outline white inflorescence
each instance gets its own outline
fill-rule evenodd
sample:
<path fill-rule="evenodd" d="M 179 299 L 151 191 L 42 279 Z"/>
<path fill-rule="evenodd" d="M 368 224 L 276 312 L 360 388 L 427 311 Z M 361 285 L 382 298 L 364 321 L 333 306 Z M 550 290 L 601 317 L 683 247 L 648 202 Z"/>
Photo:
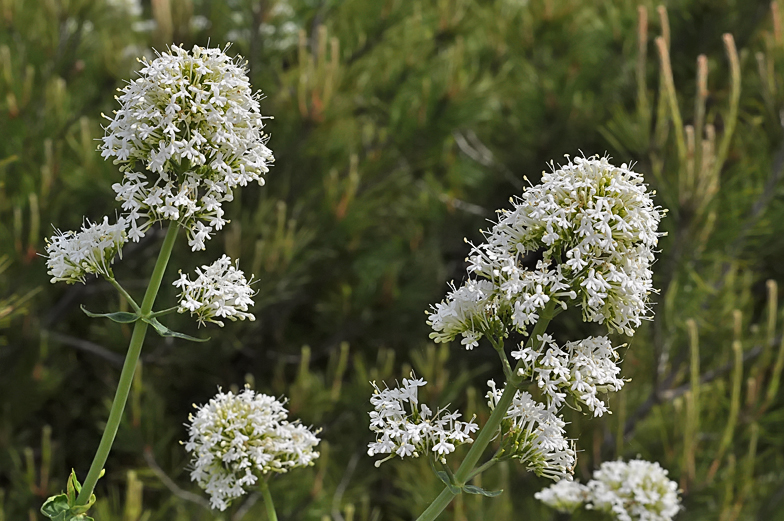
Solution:
<path fill-rule="evenodd" d="M 625 163 L 617 168 L 604 158 L 575 158 L 560 169 L 543 174 L 541 183 L 528 188 L 519 199 L 513 200 L 513 210 L 499 210 L 499 220 L 485 235 L 486 242 L 473 246 L 468 258 L 468 272 L 474 277 L 465 284 L 477 286 L 482 280 L 481 299 L 472 301 L 475 291 L 464 291 L 465 286 L 452 290 L 444 301 L 433 308 L 428 320 L 433 330 L 430 336 L 438 342 L 450 341 L 461 334 L 467 347 L 473 347 L 486 331 L 486 325 L 496 323 L 487 316 L 492 312 L 502 324 L 525 333 L 528 325 L 535 323 L 549 302 L 566 307 L 571 301 L 580 306 L 585 320 L 606 324 L 610 329 L 631 335 L 648 313 L 647 296 L 653 291 L 650 266 L 660 233 L 656 231 L 663 212 L 654 205 L 641 175 L 630 170 Z M 522 262 L 528 255 L 541 252 L 543 257 L 531 271 Z"/>
<path fill-rule="evenodd" d="M 522 367 L 518 370 L 519 375 L 534 380 L 546 396 L 551 407 L 560 408 L 568 395 L 573 397 L 576 401 L 586 405 L 596 417 L 610 412 L 605 403 L 596 394 L 621 390 L 625 381 L 617 376 L 621 372 L 617 362 L 619 356 L 607 337 L 590 337 L 579 341 L 567 342 L 561 349 L 548 334 L 538 336 L 538 348 L 525 348 L 521 343 L 521 349 L 511 353 L 514 358 L 521 360 Z"/>
<path fill-rule="evenodd" d="M 593 479 L 586 484 L 590 491 L 592 508 L 612 513 L 618 521 L 670 521 L 680 510 L 677 484 L 667 477 L 668 472 L 657 463 L 641 460 L 605 462 L 594 472 Z"/>
<path fill-rule="evenodd" d="M 52 276 L 51 282 L 64 281 L 70 284 L 77 282 L 84 283 L 87 274 L 101 274 L 106 276 L 110 275 L 110 267 L 117 255 L 121 256 L 121 249 L 127 241 L 126 227 L 128 223 L 121 217 L 116 224 L 109 224 L 108 217 L 104 217 L 103 222 L 93 223 L 86 219 L 80 232 L 68 231 L 64 232 L 56 231 L 56 234 L 47 240 L 46 250 L 48 274 Z"/>
<path fill-rule="evenodd" d="M 225 254 L 211 265 L 206 265 L 196 269 L 197 279 L 192 282 L 187 275 L 180 273 L 180 278 L 172 284 L 181 289 L 179 297 L 178 313 L 188 312 L 196 316 L 200 325 L 210 322 L 223 326 L 222 318 L 227 318 L 233 321 L 246 319 L 255 320 L 254 314 L 248 312 L 250 306 L 254 304 L 252 297 L 254 293 L 250 286 L 250 282 L 245 279 L 243 271 L 238 269 L 238 260 L 233 266 L 230 258 Z"/>
<path fill-rule="evenodd" d="M 539 476 L 543 476 L 558 481 L 564 479 L 571 480 L 576 462 L 576 453 L 572 442 L 566 438 L 564 419 L 552 409 L 537 401 L 527 392 L 517 391 L 502 423 L 501 430 L 503 437 L 501 443 L 506 457 L 517 459 L 529 470 Z M 494 380 L 488 380 L 490 389 L 487 394 L 489 408 L 494 409 L 502 393 L 502 389 L 497 389 Z"/>
<path fill-rule="evenodd" d="M 124 174 L 123 181 L 112 186 L 130 222 L 129 237 L 137 241 L 155 221 L 178 220 L 188 231 L 188 243 L 194 251 L 205 249 L 205 241 L 226 224 L 222 203 L 233 200 L 233 189 L 255 181 L 264 184 L 263 175 L 274 158 L 266 142 L 259 105 L 259 93 L 253 94 L 244 68 L 237 59 L 233 60 L 222 50 L 194 46 L 191 53 L 178 46 L 172 46 L 169 52 L 164 52 L 151 62 L 144 61 L 139 77 L 122 89 L 118 100 L 121 106 L 107 127 L 101 148 L 103 158 L 113 158 Z"/>
<path fill-rule="evenodd" d="M 657 463 L 640 460 L 633 460 L 628 462 L 618 461 L 602 463 L 601 467 L 593 473 L 593 478 L 585 485 L 574 484 L 570 486 L 554 485 L 535 494 L 536 498 L 548 505 L 562 512 L 572 512 L 583 503 L 586 508 L 607 512 L 618 521 L 671 521 L 680 509 L 677 484 L 667 477 L 668 472 Z"/>
<path fill-rule="evenodd" d="M 467 422 L 457 421 L 462 415 L 457 411 L 450 413 L 445 407 L 434 412 L 425 404 L 419 404 L 418 389 L 428 383 L 422 379 L 415 379 L 413 373 L 411 379 L 403 379 L 403 387 L 381 390 L 373 383 L 375 391 L 370 401 L 376 410 L 370 412 L 370 430 L 376 434 L 376 441 L 368 444 L 368 455 L 391 454 L 386 460 L 396 455 L 400 457 L 410 456 L 417 457 L 430 452 L 443 461 L 446 455 L 454 451 L 457 445 L 473 442 L 470 434 L 479 428 L 472 419 Z M 377 467 L 385 459 L 376 463 Z"/>
<path fill-rule="evenodd" d="M 564 513 L 572 513 L 585 503 L 589 497 L 587 487 L 574 481 L 562 480 L 534 494 L 534 497 L 557 511 Z"/>
<path fill-rule="evenodd" d="M 190 478 L 195 481 L 209 494 L 212 508 L 225 510 L 231 500 L 240 496 L 266 474 L 287 472 L 290 468 L 310 466 L 319 455 L 314 449 L 320 440 L 313 431 L 297 422 L 287 422 L 288 412 L 282 402 L 272 397 L 246 388 L 237 394 L 220 392 L 205 405 L 197 408 L 196 414 L 189 417 L 189 439 L 185 446 L 186 450 L 192 453 Z"/>

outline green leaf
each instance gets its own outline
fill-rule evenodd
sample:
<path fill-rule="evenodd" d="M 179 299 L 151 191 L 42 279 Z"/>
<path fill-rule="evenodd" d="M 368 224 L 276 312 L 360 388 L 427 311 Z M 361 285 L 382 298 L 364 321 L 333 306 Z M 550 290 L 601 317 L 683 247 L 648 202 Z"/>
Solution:
<path fill-rule="evenodd" d="M 67 489 L 66 493 L 53 496 L 47 499 L 41 508 L 41 513 L 54 521 L 95 521 L 92 517 L 87 516 L 86 513 L 96 500 L 96 496 L 92 493 L 86 505 L 77 505 L 76 502 L 82 487 L 73 469 L 67 481 Z M 102 470 L 100 477 L 105 473 Z"/>
<path fill-rule="evenodd" d="M 89 311 L 82 305 L 81 308 L 84 313 L 88 316 L 92 318 L 108 318 L 113 321 L 119 323 L 132 323 L 137 321 L 140 317 L 136 313 L 124 312 L 102 313 L 93 313 Z"/>
<path fill-rule="evenodd" d="M 452 494 L 456 495 L 460 493 L 460 489 L 452 483 L 449 476 L 446 472 L 442 471 L 436 471 L 436 474 L 441 481 L 446 485 Z"/>
<path fill-rule="evenodd" d="M 155 318 L 143 318 L 143 320 L 154 327 L 158 334 L 164 337 L 172 337 L 197 342 L 206 342 L 210 340 L 210 338 L 203 339 L 194 337 L 181 333 L 171 330 L 162 324 Z"/>
<path fill-rule="evenodd" d="M 69 520 L 70 510 L 66 494 L 60 494 L 48 498 L 43 505 L 40 510 L 43 515 L 55 521 L 65 521 Z"/>
<path fill-rule="evenodd" d="M 501 494 L 504 490 L 489 491 L 473 485 L 466 485 L 462 488 L 466 493 L 478 495 L 482 495 L 488 497 L 495 497 Z"/>

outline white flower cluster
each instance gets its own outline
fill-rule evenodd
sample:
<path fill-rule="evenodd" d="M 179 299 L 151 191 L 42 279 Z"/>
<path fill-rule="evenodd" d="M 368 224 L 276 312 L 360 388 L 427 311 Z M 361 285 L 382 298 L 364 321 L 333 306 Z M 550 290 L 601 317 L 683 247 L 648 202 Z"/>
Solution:
<path fill-rule="evenodd" d="M 51 282 L 63 281 L 70 284 L 77 282 L 84 282 L 87 274 L 102 274 L 106 276 L 110 275 L 110 266 L 117 255 L 121 256 L 121 249 L 128 239 L 126 231 L 126 221 L 121 217 L 116 224 L 109 224 L 108 217 L 104 217 L 103 222 L 95 223 L 86 220 L 80 232 L 67 231 L 61 233 L 58 229 L 53 237 L 47 240 L 46 251 L 48 274 L 52 276 Z"/>
<path fill-rule="evenodd" d="M 564 419 L 552 409 L 537 401 L 527 392 L 517 391 L 501 425 L 502 439 L 501 443 L 502 457 L 517 459 L 529 470 L 540 476 L 558 481 L 563 479 L 571 480 L 576 462 L 576 452 L 572 442 L 566 438 Z M 502 393 L 503 389 L 497 389 L 494 380 L 488 380 L 490 389 L 487 394 L 489 408 L 494 409 Z"/>
<path fill-rule="evenodd" d="M 462 335 L 461 343 L 469 350 L 477 346 L 485 331 L 491 329 L 491 321 L 498 320 L 493 299 L 494 287 L 491 282 L 484 280 L 469 280 L 462 286 L 456 289 L 453 284 L 449 301 L 436 304 L 433 308 L 434 312 L 430 314 L 428 322 L 435 331 L 429 336 L 437 342 L 447 342 L 453 339 L 458 335 Z"/>
<path fill-rule="evenodd" d="M 637 459 L 628 462 L 618 461 L 602 463 L 601 467 L 593 473 L 593 478 L 585 485 L 574 483 L 568 485 L 556 484 L 535 494 L 536 498 L 548 505 L 562 512 L 572 512 L 584 502 L 586 509 L 593 509 L 609 513 L 618 521 L 671 521 L 681 508 L 677 484 L 667 477 L 668 472 L 657 463 Z"/>
<path fill-rule="evenodd" d="M 282 402 L 272 397 L 246 388 L 237 394 L 220 392 L 205 405 L 197 408 L 196 414 L 189 417 L 189 439 L 185 444 L 186 450 L 192 454 L 190 477 L 209 494 L 212 508 L 225 510 L 231 500 L 244 494 L 247 487 L 252 486 L 270 472 L 281 473 L 293 468 L 312 465 L 319 454 L 314 449 L 320 440 L 313 431 L 297 422 L 287 422 L 288 412 Z"/>
<path fill-rule="evenodd" d="M 376 441 L 368 444 L 368 455 L 391 454 L 387 458 L 376 462 L 376 466 L 396 455 L 400 457 L 411 456 L 416 457 L 431 452 L 443 461 L 445 456 L 454 451 L 457 445 L 473 442 L 470 434 L 479 428 L 472 419 L 467 422 L 457 421 L 462 415 L 457 411 L 450 413 L 445 407 L 434 412 L 425 403 L 419 404 L 418 389 L 428 383 L 420 378 L 414 378 L 413 372 L 410 379 L 403 379 L 402 387 L 382 390 L 373 382 L 374 393 L 370 400 L 375 409 L 370 414 L 370 430 L 376 434 Z"/>
<path fill-rule="evenodd" d="M 631 335 L 648 313 L 647 298 L 653 291 L 650 266 L 653 259 L 653 250 L 661 234 L 656 231 L 663 212 L 653 203 L 640 174 L 631 171 L 626 164 L 616 168 L 604 158 L 576 158 L 557 170 L 543 174 L 541 183 L 527 189 L 519 199 L 513 200 L 513 210 L 499 210 L 499 220 L 485 235 L 486 242 L 473 247 L 468 257 L 468 273 L 476 277 L 450 292 L 444 302 L 435 306 L 428 320 L 433 330 L 430 337 L 439 342 L 450 341 L 459 335 L 463 335 L 463 343 L 471 349 L 485 333 L 487 324 L 494 324 L 491 313 L 505 326 L 525 333 L 528 325 L 536 322 L 541 312 L 551 300 L 565 308 L 570 300 L 582 307 L 584 320 L 605 324 L 611 329 Z M 534 270 L 527 269 L 523 263 L 527 256 L 540 251 L 543 256 Z M 482 290 L 466 289 L 469 285 Z"/>
<path fill-rule="evenodd" d="M 548 487 L 534 494 L 534 497 L 554 509 L 562 513 L 572 513 L 589 500 L 589 491 L 585 486 L 573 481 L 561 480 Z"/>
<path fill-rule="evenodd" d="M 191 53 L 178 46 L 172 46 L 169 52 L 164 52 L 151 62 L 145 62 L 139 77 L 123 88 L 118 100 L 122 106 L 110 120 L 101 148 L 103 158 L 113 158 L 124 174 L 123 181 L 112 186 L 130 222 L 129 236 L 136 242 L 155 221 L 166 220 L 179 221 L 188 231 L 189 244 L 194 251 L 205 249 L 205 242 L 215 230 L 220 230 L 226 223 L 222 203 L 233 200 L 233 189 L 255 181 L 264 184 L 263 175 L 274 158 L 267 146 L 259 106 L 259 94 L 252 94 L 245 70 L 238 60 L 232 60 L 223 50 L 194 46 Z"/>
<path fill-rule="evenodd" d="M 544 334 L 537 337 L 539 343 L 537 348 L 526 348 L 521 344 L 520 349 L 511 353 L 514 358 L 521 360 L 522 366 L 518 371 L 519 375 L 534 380 L 547 398 L 549 406 L 560 409 L 568 395 L 572 396 L 576 401 L 585 404 L 595 416 L 601 416 L 605 413 L 611 413 L 606 404 L 596 394 L 621 390 L 625 381 L 617 376 L 621 372 L 617 362 L 619 356 L 607 337 L 590 337 L 579 341 L 567 342 L 561 349 L 549 334 Z"/>
<path fill-rule="evenodd" d="M 230 258 L 226 254 L 210 265 L 206 265 L 196 269 L 197 278 L 192 282 L 186 274 L 180 273 L 180 278 L 172 284 L 180 289 L 178 311 L 182 313 L 189 312 L 197 317 L 199 324 L 203 325 L 207 322 L 213 322 L 222 327 L 224 323 L 218 318 L 227 318 L 233 321 L 246 319 L 255 320 L 255 316 L 247 311 L 254 303 L 251 297 L 254 293 L 250 286 L 250 282 L 245 279 L 243 271 L 238 269 L 238 260 L 233 266 Z"/>

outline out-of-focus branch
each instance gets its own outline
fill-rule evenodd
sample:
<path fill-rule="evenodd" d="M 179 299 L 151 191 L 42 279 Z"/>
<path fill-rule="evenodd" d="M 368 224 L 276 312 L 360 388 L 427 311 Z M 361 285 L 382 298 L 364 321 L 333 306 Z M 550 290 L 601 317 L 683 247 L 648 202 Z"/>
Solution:
<path fill-rule="evenodd" d="M 182 489 L 160 468 L 155 459 L 151 449 L 148 446 L 144 451 L 144 458 L 148 466 L 165 487 L 173 494 L 181 499 L 198 505 L 208 510 L 212 510 L 207 500 L 200 496 Z"/>

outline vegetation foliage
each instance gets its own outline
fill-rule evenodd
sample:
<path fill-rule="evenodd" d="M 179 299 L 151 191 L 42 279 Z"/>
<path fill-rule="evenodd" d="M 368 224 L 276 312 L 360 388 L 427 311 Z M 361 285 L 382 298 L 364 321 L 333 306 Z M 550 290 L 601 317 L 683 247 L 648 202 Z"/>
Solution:
<path fill-rule="evenodd" d="M 245 191 L 226 209 L 232 224 L 208 246 L 208 254 L 225 251 L 256 277 L 256 320 L 209 332 L 210 341 L 201 345 L 151 335 L 145 344 L 128 407 L 91 515 L 98 521 L 231 520 L 262 518 L 263 506 L 255 495 L 219 514 L 188 479 L 184 424 L 194 403 L 205 403 L 220 387 L 237 390 L 247 383 L 264 394 L 289 396 L 288 410 L 305 424 L 322 427 L 322 454 L 315 466 L 271 481 L 281 519 L 350 520 L 413 519 L 444 487 L 424 461 L 389 462 L 377 469 L 367 455 L 370 381 L 393 381 L 414 372 L 430 382 L 423 401 L 458 406 L 467 415 L 486 419 L 485 380 L 501 375 L 492 352 L 430 343 L 423 311 L 443 298 L 449 281 L 464 274 L 464 257 L 494 212 L 562 155 L 609 153 L 617 163 L 633 161 L 657 193 L 656 202 L 669 210 L 654 275 L 656 318 L 629 339 L 622 369 L 630 381 L 612 401 L 613 415 L 590 419 L 568 413 L 570 435 L 580 440 L 576 477 L 586 482 L 603 461 L 637 457 L 659 462 L 681 486 L 686 519 L 784 519 L 784 399 L 779 386 L 784 365 L 783 323 L 777 281 L 784 279 L 784 198 L 784 29 L 778 2 L 680 0 L 667 3 L 584 0 L 382 0 L 150 0 L 0 0 L 0 516 L 0 520 L 38 519 L 42 500 L 65 489 L 71 468 L 84 475 L 105 421 L 130 333 L 128 326 L 89 319 L 78 308 L 117 309 L 113 287 L 94 279 L 72 286 L 50 285 L 41 253 L 52 223 L 69 230 L 111 212 L 118 169 L 95 152 L 104 114 L 117 108 L 113 95 L 140 65 L 134 59 L 172 43 L 225 45 L 248 60 L 252 86 L 261 89 L 276 161 L 264 187 Z M 532 498 L 547 483 L 506 462 L 485 473 L 479 486 L 515 491 L 498 497 L 458 496 L 444 519 L 554 519 L 555 514 Z M 145 288 L 161 233 L 128 247 L 116 276 L 131 293 Z M 567 314 L 555 338 L 583 338 L 592 327 Z M 186 272 L 202 261 L 181 250 L 171 261 Z M 208 336 L 181 316 L 171 326 L 195 336 Z"/>

